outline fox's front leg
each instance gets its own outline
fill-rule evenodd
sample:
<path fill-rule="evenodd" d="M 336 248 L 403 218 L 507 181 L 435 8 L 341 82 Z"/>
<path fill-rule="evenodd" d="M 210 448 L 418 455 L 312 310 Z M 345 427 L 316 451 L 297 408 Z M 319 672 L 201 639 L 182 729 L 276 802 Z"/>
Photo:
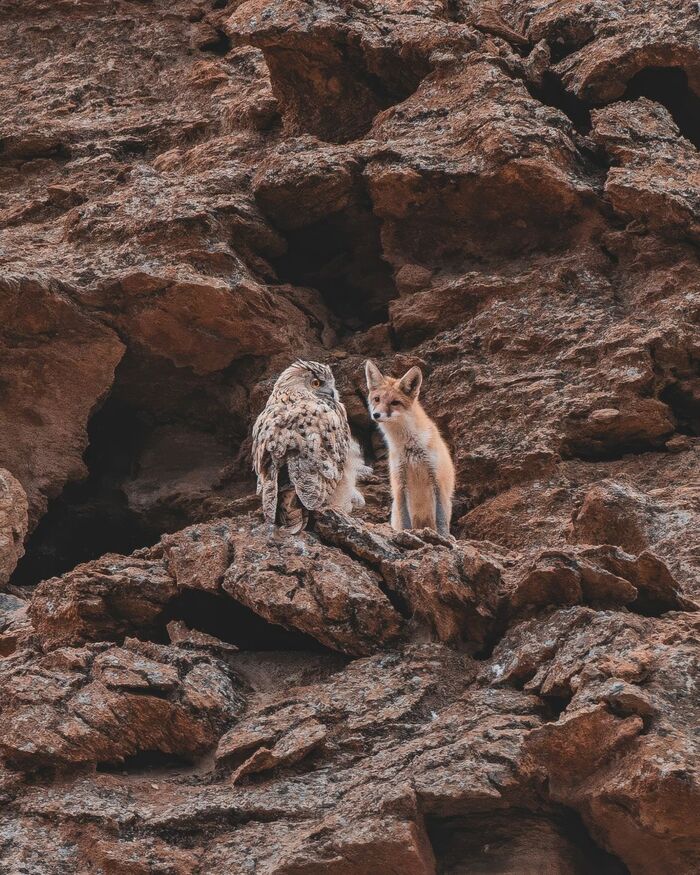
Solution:
<path fill-rule="evenodd" d="M 451 511 L 451 498 L 436 484 L 434 488 L 435 502 L 435 511 L 436 529 L 439 534 L 445 537 L 449 537 L 450 533 Z"/>
<path fill-rule="evenodd" d="M 408 504 L 405 480 L 405 477 L 401 471 L 391 471 L 392 502 L 391 521 L 391 525 L 394 530 L 400 531 L 412 528 Z"/>

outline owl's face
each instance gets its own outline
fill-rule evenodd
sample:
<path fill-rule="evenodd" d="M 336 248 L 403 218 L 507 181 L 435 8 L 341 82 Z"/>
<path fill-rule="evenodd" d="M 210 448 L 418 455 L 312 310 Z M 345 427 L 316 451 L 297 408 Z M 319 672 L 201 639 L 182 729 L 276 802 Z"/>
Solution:
<path fill-rule="evenodd" d="M 305 390 L 327 400 L 339 401 L 339 396 L 335 387 L 334 377 L 330 368 L 322 363 L 298 360 L 281 375 L 280 382 L 284 381 L 284 386 L 291 390 Z"/>

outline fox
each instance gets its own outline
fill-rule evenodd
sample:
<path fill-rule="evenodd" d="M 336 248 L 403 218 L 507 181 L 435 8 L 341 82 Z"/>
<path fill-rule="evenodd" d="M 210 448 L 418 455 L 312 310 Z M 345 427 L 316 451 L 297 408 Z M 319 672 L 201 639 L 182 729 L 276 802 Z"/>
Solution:
<path fill-rule="evenodd" d="M 450 452 L 436 425 L 425 412 L 418 399 L 423 379 L 421 370 L 414 366 L 399 379 L 383 375 L 373 361 L 366 360 L 365 369 L 368 392 L 368 406 L 370 414 L 381 430 L 389 451 L 390 480 L 392 495 L 391 526 L 397 531 L 428 527 L 442 535 L 449 538 L 455 480 L 455 472 Z"/>

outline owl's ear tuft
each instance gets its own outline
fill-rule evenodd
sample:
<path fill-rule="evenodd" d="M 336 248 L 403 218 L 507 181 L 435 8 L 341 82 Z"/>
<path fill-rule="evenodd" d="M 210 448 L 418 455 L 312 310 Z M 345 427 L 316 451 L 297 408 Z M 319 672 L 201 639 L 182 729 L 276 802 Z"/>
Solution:
<path fill-rule="evenodd" d="M 409 397 L 413 399 L 417 398 L 419 393 L 422 382 L 422 372 L 416 365 L 408 370 L 400 380 L 398 386 L 399 390 Z"/>
<path fill-rule="evenodd" d="M 381 385 L 384 379 L 382 374 L 376 365 L 370 360 L 365 361 L 365 371 L 368 390 L 371 390 Z"/>

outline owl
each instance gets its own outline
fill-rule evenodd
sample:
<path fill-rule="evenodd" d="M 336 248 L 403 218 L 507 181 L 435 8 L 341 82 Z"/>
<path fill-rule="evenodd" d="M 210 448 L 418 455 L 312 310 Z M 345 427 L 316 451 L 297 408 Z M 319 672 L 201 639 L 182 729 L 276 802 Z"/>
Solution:
<path fill-rule="evenodd" d="M 367 473 L 358 444 L 351 436 L 345 407 L 340 401 L 332 372 L 328 366 L 317 362 L 297 360 L 279 376 L 264 409 L 257 419 L 253 429 L 253 467 L 258 479 L 257 492 L 262 495 L 262 505 L 265 519 L 293 533 L 301 531 L 307 524 L 309 511 L 333 506 L 347 512 L 365 503 L 356 487 L 357 478 Z"/>

